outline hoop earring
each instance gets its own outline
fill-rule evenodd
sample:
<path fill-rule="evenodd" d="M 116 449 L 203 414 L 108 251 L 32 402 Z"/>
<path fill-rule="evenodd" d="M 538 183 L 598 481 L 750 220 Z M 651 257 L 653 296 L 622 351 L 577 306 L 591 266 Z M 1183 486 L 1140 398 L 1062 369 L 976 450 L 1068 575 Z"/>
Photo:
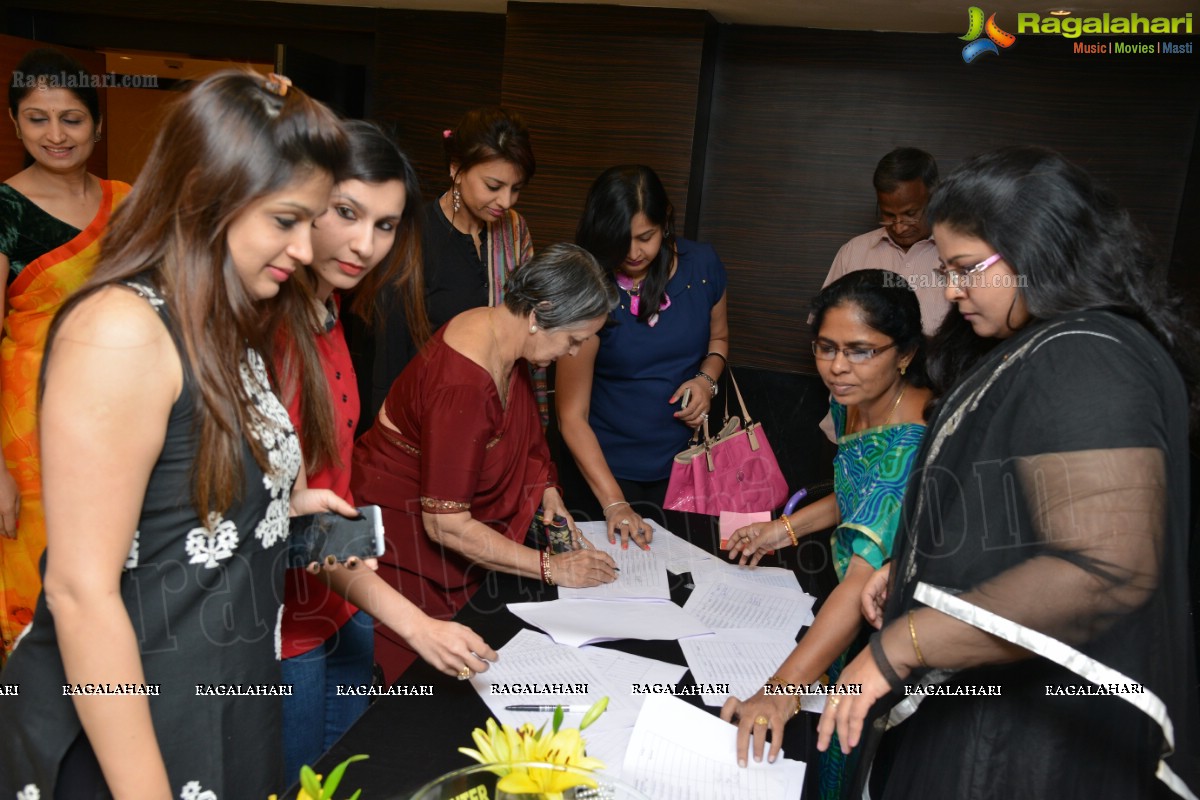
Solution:
<path fill-rule="evenodd" d="M 461 194 L 457 186 L 452 189 L 452 211 L 456 214 L 461 210 Z"/>

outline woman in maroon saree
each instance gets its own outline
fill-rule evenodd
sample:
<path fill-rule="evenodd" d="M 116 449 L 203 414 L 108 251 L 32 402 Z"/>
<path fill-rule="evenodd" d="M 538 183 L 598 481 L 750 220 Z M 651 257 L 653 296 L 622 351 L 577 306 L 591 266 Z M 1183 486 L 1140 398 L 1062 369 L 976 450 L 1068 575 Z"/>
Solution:
<path fill-rule="evenodd" d="M 491 569 L 566 586 L 593 586 L 616 579 L 610 557 L 587 547 L 551 556 L 522 544 L 539 505 L 547 516 L 563 516 L 574 527 L 556 485 L 556 472 L 543 434 L 527 366 L 544 366 L 572 352 L 598 330 L 617 301 L 609 280 L 586 250 L 566 244 L 550 247 L 509 278 L 503 306 L 467 310 L 438 331 L 393 384 L 375 424 L 355 445 L 352 491 L 359 503 L 381 505 L 387 542 L 378 573 L 431 616 L 449 619 L 468 599 Z M 391 684 L 416 656 L 394 633 L 377 627 L 376 656 Z"/>

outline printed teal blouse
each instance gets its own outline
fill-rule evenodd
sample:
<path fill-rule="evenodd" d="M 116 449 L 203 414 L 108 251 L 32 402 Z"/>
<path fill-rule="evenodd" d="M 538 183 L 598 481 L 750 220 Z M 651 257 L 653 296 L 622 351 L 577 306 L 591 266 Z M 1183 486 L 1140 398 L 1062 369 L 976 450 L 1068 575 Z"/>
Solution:
<path fill-rule="evenodd" d="M 834 460 L 835 493 L 841 521 L 833 533 L 831 541 L 835 569 L 840 580 L 844 578 L 852 556 L 857 554 L 877 570 L 889 559 L 900 516 L 905 488 L 926 428 L 921 424 L 911 423 L 874 427 L 849 435 L 845 434 L 847 407 L 833 401 L 831 411 L 838 436 L 838 450 Z"/>

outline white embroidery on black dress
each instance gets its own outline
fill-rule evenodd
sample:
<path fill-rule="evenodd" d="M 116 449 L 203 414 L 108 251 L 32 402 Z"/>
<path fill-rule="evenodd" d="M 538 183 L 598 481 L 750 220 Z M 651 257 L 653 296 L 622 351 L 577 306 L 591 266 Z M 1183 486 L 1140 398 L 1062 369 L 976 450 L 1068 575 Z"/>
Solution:
<path fill-rule="evenodd" d="M 260 355 L 255 350 L 248 350 L 241 366 L 241 374 L 244 387 L 257 406 L 262 422 L 252 425 L 249 434 L 263 443 L 268 455 L 270 468 L 263 476 L 264 487 L 270 492 L 271 499 L 264 517 L 255 529 L 255 535 L 266 549 L 288 536 L 290 490 L 298 474 L 302 458 L 298 440 L 285 408 L 270 388 L 265 366 Z"/>
<path fill-rule="evenodd" d="M 139 544 L 140 530 L 135 530 L 129 553 L 123 567 L 124 570 L 129 570 L 137 567 L 139 562 Z"/>
<path fill-rule="evenodd" d="M 27 784 L 24 788 L 16 794 L 16 800 L 40 800 L 41 797 L 39 788 L 34 784 Z"/>
<path fill-rule="evenodd" d="M 189 781 L 183 788 L 180 794 L 181 800 L 218 800 L 216 793 L 210 790 L 203 790 L 199 781 Z"/>
<path fill-rule="evenodd" d="M 188 563 L 195 564 L 203 563 L 206 569 L 216 568 L 221 560 L 230 559 L 238 545 L 239 537 L 236 525 L 232 520 L 224 519 L 222 515 L 216 512 L 209 512 L 209 528 L 197 527 L 188 532 L 185 542 L 185 551 L 190 558 Z"/>

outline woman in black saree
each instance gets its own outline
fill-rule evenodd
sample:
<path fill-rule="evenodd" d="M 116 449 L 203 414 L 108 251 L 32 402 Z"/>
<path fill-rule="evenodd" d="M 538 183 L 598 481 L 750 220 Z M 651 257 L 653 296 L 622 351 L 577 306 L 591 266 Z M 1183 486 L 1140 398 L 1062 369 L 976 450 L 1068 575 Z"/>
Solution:
<path fill-rule="evenodd" d="M 858 744 L 870 715 L 869 738 L 890 726 L 871 781 L 885 798 L 1102 798 L 1195 797 L 1198 790 L 1196 684 L 1187 573 L 1189 392 L 1196 391 L 1197 339 L 1127 213 L 1082 170 L 1051 151 L 1021 146 L 971 158 L 940 186 L 929 207 L 949 299 L 957 306 L 935 338 L 934 355 L 948 390 L 933 417 L 908 490 L 892 561 L 863 592 L 864 612 L 882 628 L 839 678 L 839 684 L 862 684 L 862 695 L 830 700 L 819 726 L 822 750 L 836 727 L 844 749 Z"/>

